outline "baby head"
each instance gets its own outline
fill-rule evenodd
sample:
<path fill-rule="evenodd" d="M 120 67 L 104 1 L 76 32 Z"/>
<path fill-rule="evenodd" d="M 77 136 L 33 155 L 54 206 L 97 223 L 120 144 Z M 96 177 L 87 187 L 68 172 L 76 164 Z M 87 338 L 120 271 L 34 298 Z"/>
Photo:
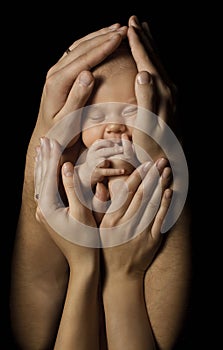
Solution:
<path fill-rule="evenodd" d="M 95 84 L 93 92 L 87 104 L 86 112 L 83 118 L 82 129 L 82 140 L 85 146 L 89 148 L 93 142 L 99 139 L 111 139 L 115 142 L 122 143 L 123 134 L 130 142 L 132 138 L 133 122 L 136 116 L 137 110 L 137 103 L 135 95 L 135 79 L 138 72 L 127 41 L 123 41 L 113 54 L 93 69 L 93 74 L 95 78 Z M 111 159 L 112 167 L 120 167 L 123 162 L 116 157 Z"/>

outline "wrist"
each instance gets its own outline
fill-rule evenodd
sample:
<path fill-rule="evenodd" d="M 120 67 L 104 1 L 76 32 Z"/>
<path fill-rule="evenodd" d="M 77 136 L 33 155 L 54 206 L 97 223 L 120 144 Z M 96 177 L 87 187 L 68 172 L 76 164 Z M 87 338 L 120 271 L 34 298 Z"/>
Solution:
<path fill-rule="evenodd" d="M 113 272 L 115 271 L 106 271 L 106 276 L 104 286 L 104 294 L 109 293 L 110 295 L 110 290 L 119 293 L 119 290 L 126 290 L 126 292 L 131 289 L 136 289 L 140 290 L 143 285 L 144 278 L 144 274 L 138 273 L 119 271 Z"/>
<path fill-rule="evenodd" d="M 83 259 L 77 260 L 77 258 L 72 259 L 72 256 L 68 261 L 68 262 L 70 270 L 70 276 L 75 278 L 76 279 L 77 278 L 83 281 L 91 281 L 99 279 L 100 268 L 99 263 L 99 254 L 98 250 L 93 248 L 88 248 L 92 250 L 92 254 L 86 254 Z"/>

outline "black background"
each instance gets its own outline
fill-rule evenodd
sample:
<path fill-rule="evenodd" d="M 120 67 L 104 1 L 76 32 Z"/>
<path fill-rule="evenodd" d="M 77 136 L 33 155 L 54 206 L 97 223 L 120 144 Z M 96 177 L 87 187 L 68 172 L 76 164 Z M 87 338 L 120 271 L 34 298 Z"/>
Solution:
<path fill-rule="evenodd" d="M 206 287 L 206 275 L 203 269 L 203 226 L 195 229 L 202 219 L 198 211 L 200 204 L 196 194 L 199 190 L 200 182 L 198 177 L 196 164 L 200 154 L 200 142 L 196 127 L 197 117 L 200 122 L 200 105 L 201 101 L 198 93 L 202 88 L 201 52 L 204 47 L 204 35 L 205 21 L 202 15 L 202 11 L 195 11 L 193 4 L 180 2 L 173 4 L 169 2 L 153 1 L 136 1 L 135 5 L 120 1 L 116 3 L 112 1 L 100 3 L 80 3 L 63 1 L 59 3 L 36 3 L 13 5 L 6 10 L 2 11 L 2 15 L 7 23 L 2 30 L 4 47 L 2 58 L 2 74 L 7 76 L 3 88 L 4 92 L 3 99 L 4 112 L 2 116 L 2 140 L 4 139 L 2 175 L 2 188 L 5 200 L 3 204 L 6 211 L 2 218 L 1 274 L 2 305 L 1 320 L 5 343 L 4 349 L 13 349 L 13 338 L 10 331 L 9 306 L 10 270 L 11 257 L 21 198 L 26 149 L 37 117 L 42 89 L 47 71 L 60 57 L 71 43 L 85 34 L 117 22 L 125 25 L 130 15 L 136 14 L 141 21 L 147 20 L 160 53 L 164 65 L 178 88 L 179 99 L 178 103 L 183 133 L 185 137 L 184 148 L 188 164 L 190 176 L 190 183 L 189 194 L 191 198 L 193 219 L 193 269 L 192 298 L 189 313 L 189 319 L 185 326 L 185 330 L 177 350 L 184 350 L 194 348 L 198 349 L 208 341 L 207 335 L 204 343 L 204 336 L 207 327 L 205 316 L 208 310 L 208 299 L 204 302 L 202 296 Z"/>

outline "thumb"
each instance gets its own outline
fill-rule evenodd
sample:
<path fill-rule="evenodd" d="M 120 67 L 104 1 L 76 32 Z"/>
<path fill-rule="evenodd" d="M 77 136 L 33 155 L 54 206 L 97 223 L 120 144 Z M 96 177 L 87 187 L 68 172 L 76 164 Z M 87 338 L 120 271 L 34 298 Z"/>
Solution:
<path fill-rule="evenodd" d="M 65 191 L 67 196 L 69 209 L 71 215 L 78 212 L 76 211 L 84 208 L 82 203 L 84 202 L 82 200 L 80 186 L 78 177 L 75 171 L 74 172 L 74 167 L 72 163 L 70 162 L 65 162 L 62 167 L 62 178 Z"/>

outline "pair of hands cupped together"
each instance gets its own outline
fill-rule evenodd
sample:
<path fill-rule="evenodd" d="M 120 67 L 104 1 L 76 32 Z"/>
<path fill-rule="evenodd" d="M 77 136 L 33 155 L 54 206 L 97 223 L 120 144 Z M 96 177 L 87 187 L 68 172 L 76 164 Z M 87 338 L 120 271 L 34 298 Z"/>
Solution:
<path fill-rule="evenodd" d="M 124 253 L 122 258 L 135 266 L 132 271 L 145 271 L 151 262 L 162 240 L 162 227 L 171 201 L 172 191 L 169 187 L 171 182 L 171 172 L 166 159 L 162 158 L 155 162 L 147 162 L 140 165 L 128 176 L 113 183 L 112 187 L 113 195 L 110 204 L 104 213 L 99 226 L 94 218 L 94 211 L 101 210 L 100 201 L 100 188 L 94 193 L 98 200 L 91 199 L 94 204 L 93 209 L 86 203 L 82 195 L 80 179 L 74 166 L 71 162 L 65 162 L 62 167 L 62 179 L 68 202 L 66 207 L 61 199 L 58 190 L 58 166 L 61 156 L 61 147 L 57 141 L 46 137 L 41 139 L 41 144 L 37 151 L 36 162 L 36 191 L 39 195 L 36 215 L 39 222 L 46 225 L 51 236 L 66 257 L 70 265 L 74 266 L 73 260 L 77 260 L 77 250 L 83 251 L 94 258 L 99 247 L 108 253 L 112 251 L 113 258 L 111 265 L 117 268 L 116 253 L 120 256 L 120 249 Z M 125 265 L 118 259 L 120 264 L 129 268 L 129 264 Z"/>

